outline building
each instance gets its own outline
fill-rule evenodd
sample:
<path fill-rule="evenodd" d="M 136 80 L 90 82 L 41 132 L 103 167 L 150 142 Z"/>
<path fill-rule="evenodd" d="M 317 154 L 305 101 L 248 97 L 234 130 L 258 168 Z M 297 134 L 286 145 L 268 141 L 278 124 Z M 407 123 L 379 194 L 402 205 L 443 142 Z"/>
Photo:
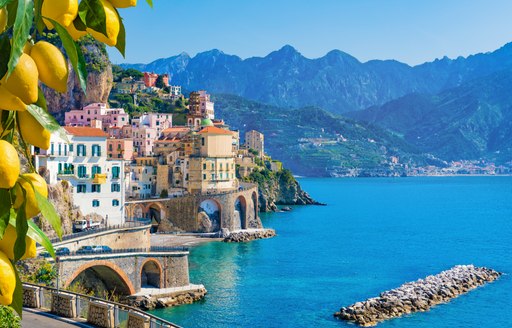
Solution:
<path fill-rule="evenodd" d="M 182 95 L 181 86 L 175 85 L 170 85 L 170 92 L 169 92 L 171 96 L 177 97 Z"/>
<path fill-rule="evenodd" d="M 201 123 L 202 119 L 208 119 L 212 120 L 215 118 L 214 111 L 214 103 L 210 99 L 210 95 L 206 91 L 202 90 L 200 91 L 195 91 L 190 93 L 189 102 L 189 113 L 187 116 L 187 124 L 190 126 L 199 127 Z"/>
<path fill-rule="evenodd" d="M 111 127 L 121 127 L 129 123 L 129 115 L 125 112 L 123 108 L 108 108 L 106 103 L 93 103 L 80 109 L 72 110 L 65 113 L 65 126 L 91 126 L 92 121 L 96 120 L 102 122 L 102 129 L 106 132 Z"/>
<path fill-rule="evenodd" d="M 49 150 L 40 150 L 39 154 L 35 156 L 35 165 L 37 170 L 45 172 L 44 176 L 48 184 L 55 184 L 60 181 L 68 181 L 72 187 L 74 204 L 78 206 L 84 215 L 95 213 L 103 217 L 105 224 L 112 225 L 125 223 L 124 202 L 125 197 L 124 188 L 124 162 L 120 160 L 107 160 L 107 134 L 100 129 L 88 127 L 66 127 L 65 129 L 68 142 L 56 133 L 52 134 Z"/>
<path fill-rule="evenodd" d="M 132 119 L 131 127 L 123 127 L 122 135 L 128 136 L 130 132 L 133 140 L 134 152 L 139 156 L 149 156 L 153 155 L 153 149 L 154 143 L 161 135 L 164 130 L 172 127 L 172 114 L 149 113 L 145 113 L 139 117 Z"/>
<path fill-rule="evenodd" d="M 108 159 L 115 159 L 120 160 L 129 161 L 133 160 L 134 154 L 133 139 L 109 138 L 107 140 L 107 153 Z"/>
<path fill-rule="evenodd" d="M 264 157 L 264 135 L 256 130 L 252 130 L 245 133 L 245 145 L 250 149 L 257 150 L 260 157 Z"/>
<path fill-rule="evenodd" d="M 158 74 L 154 73 L 144 72 L 144 78 L 143 76 L 145 86 L 148 88 L 157 86 L 156 85 L 156 82 L 159 76 Z M 162 77 L 163 82 L 164 86 L 169 86 L 169 78 L 168 74 L 163 74 Z"/>

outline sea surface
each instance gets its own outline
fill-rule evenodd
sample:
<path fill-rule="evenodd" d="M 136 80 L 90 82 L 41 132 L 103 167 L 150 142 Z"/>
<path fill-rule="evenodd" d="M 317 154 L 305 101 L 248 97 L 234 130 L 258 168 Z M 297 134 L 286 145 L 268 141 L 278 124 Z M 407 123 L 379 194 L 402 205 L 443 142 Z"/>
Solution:
<path fill-rule="evenodd" d="M 490 267 L 506 273 L 501 279 L 426 312 L 416 314 L 382 323 L 378 327 L 433 327 L 437 328 L 450 327 L 512 327 L 512 181 L 512 177 L 419 177 L 415 178 L 339 179 L 299 179 L 302 185 L 317 201 L 326 202 L 328 206 L 314 206 L 294 207 L 292 212 L 262 215 L 263 225 L 276 229 L 278 237 L 244 244 L 209 243 L 191 249 L 190 262 L 191 282 L 204 284 L 209 293 L 203 302 L 151 312 L 187 328 L 199 327 L 354 327 L 331 316 L 341 307 L 376 296 L 383 291 L 446 269 L 458 264 L 471 264 Z"/>

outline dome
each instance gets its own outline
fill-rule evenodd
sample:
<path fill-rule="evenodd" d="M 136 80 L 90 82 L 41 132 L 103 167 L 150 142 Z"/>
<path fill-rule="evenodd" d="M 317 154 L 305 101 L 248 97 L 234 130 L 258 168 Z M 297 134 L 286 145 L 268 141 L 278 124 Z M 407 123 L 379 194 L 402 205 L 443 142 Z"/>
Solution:
<path fill-rule="evenodd" d="M 212 121 L 210 120 L 212 119 L 206 118 L 201 121 L 201 126 L 205 127 L 209 126 L 213 126 L 214 125 Z"/>

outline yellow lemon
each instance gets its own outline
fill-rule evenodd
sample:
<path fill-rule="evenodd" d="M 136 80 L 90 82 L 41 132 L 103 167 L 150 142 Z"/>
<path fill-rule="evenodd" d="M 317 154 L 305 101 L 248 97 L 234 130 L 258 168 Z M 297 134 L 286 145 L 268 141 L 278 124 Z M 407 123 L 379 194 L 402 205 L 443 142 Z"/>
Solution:
<path fill-rule="evenodd" d="M 68 68 L 65 57 L 57 47 L 46 41 L 39 41 L 31 49 L 30 55 L 35 62 L 39 73 L 39 78 L 45 85 L 62 93 L 67 92 Z"/>
<path fill-rule="evenodd" d="M 0 305 L 10 305 L 12 302 L 13 294 L 15 289 L 16 283 L 15 273 L 12 264 L 4 253 L 0 252 Z"/>
<path fill-rule="evenodd" d="M 45 181 L 39 174 L 35 173 L 25 173 L 20 176 L 18 180 L 19 184 L 16 187 L 16 197 L 13 208 L 19 209 L 23 203 L 24 197 L 23 191 L 20 189 L 20 185 L 25 191 L 26 205 L 25 209 L 27 218 L 31 218 L 39 214 L 40 210 L 37 201 L 35 197 L 34 189 L 38 191 L 39 194 L 46 198 L 48 197 L 48 192 L 47 185 Z M 30 180 L 31 184 L 28 182 Z"/>
<path fill-rule="evenodd" d="M 38 72 L 36 64 L 30 56 L 22 52 L 19 61 L 9 78 L 5 75 L 0 82 L 0 85 L 4 87 L 14 95 L 21 99 L 26 104 L 31 104 L 37 101 L 38 97 Z"/>
<path fill-rule="evenodd" d="M 120 27 L 120 19 L 115 9 L 110 2 L 104 0 L 100 0 L 103 6 L 105 12 L 106 20 L 106 35 L 89 28 L 87 28 L 87 32 L 88 32 L 97 40 L 110 46 L 115 46 L 117 42 L 117 38 L 119 33 Z"/>
<path fill-rule="evenodd" d="M 42 16 L 49 18 L 57 22 L 64 27 L 69 26 L 77 16 L 78 12 L 78 0 L 45 0 L 42 5 L 41 12 Z M 54 29 L 53 25 L 49 21 L 45 20 L 45 25 L 50 29 Z"/>
<path fill-rule="evenodd" d="M 15 227 L 9 224 L 5 231 L 3 238 L 0 241 L 0 252 L 3 252 L 9 259 L 14 260 L 14 247 L 17 237 L 17 232 Z M 36 244 L 34 240 L 27 236 L 25 238 L 26 245 L 26 249 L 22 259 L 34 258 L 37 254 Z"/>
<path fill-rule="evenodd" d="M 10 92 L 4 87 L 3 88 L 0 84 L 0 109 L 8 110 L 25 111 L 26 109 L 26 104 L 17 97 Z"/>
<path fill-rule="evenodd" d="M 76 41 L 87 34 L 87 32 L 85 31 L 81 31 L 77 29 L 76 28 L 73 22 L 70 25 L 66 27 L 67 32 L 68 32 L 73 39 L 74 40 Z"/>
<path fill-rule="evenodd" d="M 28 111 L 23 111 L 18 113 L 18 120 L 21 133 L 23 138 L 27 143 L 45 150 L 49 148 L 50 144 L 50 139 L 51 135 L 49 131 L 44 128 Z"/>
<path fill-rule="evenodd" d="M 5 7 L 0 9 L 0 33 L 2 33 L 5 29 L 7 25 L 7 21 L 8 17 L 6 8 Z"/>
<path fill-rule="evenodd" d="M 112 5 L 117 8 L 125 8 L 132 7 L 136 6 L 137 2 L 137 0 L 109 0 Z"/>
<path fill-rule="evenodd" d="M 8 189 L 13 187 L 15 184 L 20 172 L 20 161 L 16 149 L 8 142 L 4 140 L 0 140 L 0 188 Z"/>

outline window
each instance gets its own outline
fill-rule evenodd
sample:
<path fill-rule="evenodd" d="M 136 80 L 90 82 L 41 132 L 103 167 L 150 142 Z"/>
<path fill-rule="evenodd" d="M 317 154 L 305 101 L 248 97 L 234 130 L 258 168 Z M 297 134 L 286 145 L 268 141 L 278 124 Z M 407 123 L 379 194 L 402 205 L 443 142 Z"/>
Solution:
<path fill-rule="evenodd" d="M 63 173 L 62 168 L 62 163 L 58 163 L 58 174 L 62 174 Z"/>
<path fill-rule="evenodd" d="M 101 174 L 101 167 L 96 165 L 92 167 L 92 174 L 93 178 L 96 174 Z"/>
<path fill-rule="evenodd" d="M 215 174 L 211 174 L 211 180 L 215 180 Z"/>
<path fill-rule="evenodd" d="M 223 168 L 223 164 L 221 162 L 220 164 L 220 170 L 224 169 Z"/>
<path fill-rule="evenodd" d="M 203 164 L 203 169 L 206 170 L 206 163 Z"/>
<path fill-rule="evenodd" d="M 113 149 L 113 145 L 111 144 L 109 144 L 109 150 L 112 151 Z"/>
<path fill-rule="evenodd" d="M 54 143 L 51 143 L 51 146 L 50 151 L 51 155 L 54 155 Z"/>
<path fill-rule="evenodd" d="M 93 200 L 92 202 L 92 206 L 95 207 L 99 207 L 100 205 L 100 204 L 99 200 Z"/>
<path fill-rule="evenodd" d="M 64 155 L 67 156 L 68 154 L 68 147 L 66 143 L 64 146 Z"/>
<path fill-rule="evenodd" d="M 97 157 L 101 156 L 101 147 L 98 145 L 93 145 L 92 148 L 92 156 L 97 156 Z"/>
<path fill-rule="evenodd" d="M 112 206 L 115 207 L 119 206 L 119 200 L 115 199 L 113 200 L 112 201 Z"/>
<path fill-rule="evenodd" d="M 85 166 L 84 165 L 80 165 L 79 167 L 78 165 L 78 177 L 81 178 L 86 178 L 87 176 L 87 170 Z"/>
<path fill-rule="evenodd" d="M 72 152 L 73 150 L 73 144 L 69 144 L 69 151 Z"/>
<path fill-rule="evenodd" d="M 203 146 L 205 146 L 205 140 L 204 136 L 201 140 L 202 147 Z"/>
<path fill-rule="evenodd" d="M 58 155 L 61 156 L 62 154 L 62 148 L 61 150 L 62 146 L 60 142 L 58 145 Z"/>
<path fill-rule="evenodd" d="M 120 184 L 114 183 L 111 186 L 111 192 L 120 192 Z"/>
<path fill-rule="evenodd" d="M 86 185 L 84 184 L 78 184 L 77 187 L 77 193 L 86 193 Z"/>
<path fill-rule="evenodd" d="M 116 166 L 113 166 L 112 169 L 112 178 L 114 179 L 118 179 L 120 174 L 120 167 Z"/>
<path fill-rule="evenodd" d="M 77 156 L 86 156 L 86 149 L 85 145 L 81 144 L 80 144 L 78 145 L 77 146 Z"/>
<path fill-rule="evenodd" d="M 99 193 L 101 192 L 101 185 L 99 184 L 93 184 L 91 185 L 92 189 L 91 191 L 94 193 L 94 192 Z"/>
<path fill-rule="evenodd" d="M 220 173 L 220 178 L 222 181 L 223 177 L 223 173 Z"/>
<path fill-rule="evenodd" d="M 203 174 L 203 180 L 206 180 L 206 174 Z"/>

